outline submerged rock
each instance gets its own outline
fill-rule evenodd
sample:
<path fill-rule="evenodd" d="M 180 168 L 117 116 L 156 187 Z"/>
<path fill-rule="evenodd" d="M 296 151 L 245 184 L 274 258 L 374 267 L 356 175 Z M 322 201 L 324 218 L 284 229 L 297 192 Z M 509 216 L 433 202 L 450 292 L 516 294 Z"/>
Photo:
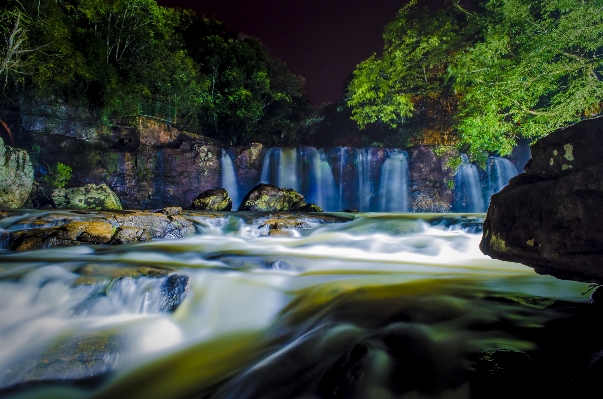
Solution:
<path fill-rule="evenodd" d="M 205 191 L 198 196 L 194 199 L 192 205 L 192 209 L 198 210 L 219 211 L 231 211 L 232 207 L 232 201 L 229 196 L 227 191 L 222 188 L 217 188 Z"/>
<path fill-rule="evenodd" d="M 54 342 L 39 356 L 34 356 L 25 359 L 0 377 L 0 397 L 3 392 L 26 385 L 36 385 L 60 382 L 75 384 L 80 383 L 90 387 L 100 384 L 106 376 L 118 366 L 121 354 L 123 354 L 125 337 L 119 334 L 95 333 L 91 334 L 60 338 Z"/>
<path fill-rule="evenodd" d="M 299 210 L 306 205 L 304 196 L 292 189 L 285 189 L 269 184 L 259 184 L 248 193 L 243 200 L 238 210 L 241 211 L 257 211 L 261 212 L 278 211 L 294 211 Z"/>
<path fill-rule="evenodd" d="M 20 208 L 28 198 L 32 189 L 34 178 L 33 168 L 28 154 L 25 150 L 12 148 L 4 145 L 4 141 L 0 138 L 0 208 Z"/>
<path fill-rule="evenodd" d="M 563 130 L 559 130 L 540 140 L 531 147 L 532 157 L 525 168 L 526 172 L 512 179 L 507 187 L 493 196 L 484 225 L 484 232 L 480 247 L 483 253 L 497 259 L 518 262 L 534 267 L 539 274 L 550 274 L 562 278 L 589 281 L 603 281 L 603 181 L 603 117 L 578 123 Z"/>
<path fill-rule="evenodd" d="M 161 286 L 161 298 L 159 306 L 159 310 L 163 312 L 174 312 L 176 309 L 183 301 L 190 290 L 190 277 L 183 275 L 177 275 L 175 274 L 168 277 Z"/>
<path fill-rule="evenodd" d="M 113 209 L 121 210 L 122 208 L 120 200 L 117 196 L 105 183 L 98 185 L 90 184 L 80 187 L 67 189 L 61 188 L 53 191 L 52 196 L 54 202 L 57 208 L 64 209 L 90 209 L 94 210 Z"/>

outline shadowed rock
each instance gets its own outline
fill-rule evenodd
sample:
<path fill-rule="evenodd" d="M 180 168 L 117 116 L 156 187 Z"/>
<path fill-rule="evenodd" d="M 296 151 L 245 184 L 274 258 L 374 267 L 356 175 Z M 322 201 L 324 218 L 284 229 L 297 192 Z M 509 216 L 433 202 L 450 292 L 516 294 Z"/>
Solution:
<path fill-rule="evenodd" d="M 603 281 L 603 181 L 603 119 L 599 118 L 582 122 L 551 134 L 531 146 L 532 158 L 525 167 L 526 172 L 512 179 L 507 187 L 493 197 L 484 224 L 484 232 L 480 247 L 483 253 L 497 259 L 518 262 L 534 267 L 538 273 L 549 274 L 562 278 L 589 281 Z"/>
<path fill-rule="evenodd" d="M 117 196 L 105 183 L 98 185 L 90 184 L 80 187 L 66 189 L 62 188 L 54 190 L 52 194 L 52 198 L 57 208 L 62 209 L 90 209 L 94 210 L 113 209 L 122 209 L 121 202 Z"/>

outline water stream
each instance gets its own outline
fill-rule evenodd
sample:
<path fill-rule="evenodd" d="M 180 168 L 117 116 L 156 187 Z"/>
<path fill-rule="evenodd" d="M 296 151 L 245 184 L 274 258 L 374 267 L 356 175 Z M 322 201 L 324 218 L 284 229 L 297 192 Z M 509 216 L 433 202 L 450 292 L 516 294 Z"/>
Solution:
<path fill-rule="evenodd" d="M 546 363 L 555 342 L 569 343 L 568 331 L 559 332 L 550 326 L 569 317 L 567 309 L 587 307 L 586 284 L 537 275 L 531 268 L 518 264 L 493 260 L 479 253 L 483 215 L 388 214 L 382 213 L 334 214 L 336 224 L 317 218 L 305 218 L 304 228 L 292 231 L 291 237 L 270 236 L 266 226 L 267 214 L 238 213 L 190 214 L 199 233 L 189 238 L 112 246 L 86 246 L 46 249 L 21 253 L 0 252 L 0 396 L 23 398 L 57 397 L 73 398 L 476 398 L 480 386 L 473 376 L 476 356 L 488 350 L 520 351 Z M 172 275 L 188 277 L 191 288 L 174 312 L 166 312 L 161 294 Z M 147 275 L 144 268 L 164 268 L 169 275 Z M 1 228 L 10 230 L 19 217 L 2 221 Z M 557 376 L 551 375 L 549 387 L 554 390 Z M 126 272 L 134 270 L 143 274 L 132 277 Z"/>

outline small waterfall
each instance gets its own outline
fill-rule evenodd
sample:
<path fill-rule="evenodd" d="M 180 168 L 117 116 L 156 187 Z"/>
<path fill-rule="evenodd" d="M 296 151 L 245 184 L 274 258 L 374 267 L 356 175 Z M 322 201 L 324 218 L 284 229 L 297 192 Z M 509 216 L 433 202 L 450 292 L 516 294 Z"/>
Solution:
<path fill-rule="evenodd" d="M 381 175 L 379 189 L 379 210 L 383 212 L 404 212 L 408 211 L 408 171 L 407 154 L 399 150 L 395 149 L 389 154 L 389 158 L 385 160 L 381 167 Z"/>
<path fill-rule="evenodd" d="M 306 198 L 307 202 L 317 204 L 326 211 L 338 211 L 338 199 L 336 186 L 331 167 L 327 160 L 327 156 L 323 150 L 318 151 L 314 148 L 309 147 L 305 149 L 306 158 L 309 165 L 307 179 L 308 181 L 307 190 L 304 194 Z"/>
<path fill-rule="evenodd" d="M 222 149 L 221 166 L 221 184 L 224 189 L 226 189 L 232 201 L 232 209 L 234 210 L 238 209 L 239 205 L 239 198 L 236 177 L 234 166 L 232 160 L 230 156 L 226 150 Z"/>
<path fill-rule="evenodd" d="M 467 212 L 476 213 L 485 212 L 486 209 L 480 183 L 478 167 L 472 164 L 471 164 L 465 154 L 461 154 L 462 162 L 455 176 L 455 185 L 456 197 L 454 209 L 457 212 Z"/>
<path fill-rule="evenodd" d="M 271 164 L 271 158 L 274 151 L 274 148 L 269 148 L 265 150 L 264 155 L 259 183 L 268 184 L 269 184 L 270 180 L 269 181 L 269 176 Z"/>
<path fill-rule="evenodd" d="M 490 157 L 487 164 L 488 184 L 488 203 L 489 203 L 491 196 L 501 191 L 508 183 L 511 178 L 518 175 L 519 173 L 517 169 L 512 162 L 507 159 L 498 157 Z"/>
<path fill-rule="evenodd" d="M 280 188 L 290 188 L 300 192 L 300 182 L 298 178 L 297 148 L 288 148 L 286 149 L 278 149 L 279 159 L 277 186 Z"/>
<path fill-rule="evenodd" d="M 356 155 L 356 164 L 358 180 L 358 201 L 359 211 L 364 212 L 370 211 L 371 207 L 372 191 L 371 181 L 370 177 L 371 167 L 370 148 L 366 148 L 364 149 L 358 149 Z"/>

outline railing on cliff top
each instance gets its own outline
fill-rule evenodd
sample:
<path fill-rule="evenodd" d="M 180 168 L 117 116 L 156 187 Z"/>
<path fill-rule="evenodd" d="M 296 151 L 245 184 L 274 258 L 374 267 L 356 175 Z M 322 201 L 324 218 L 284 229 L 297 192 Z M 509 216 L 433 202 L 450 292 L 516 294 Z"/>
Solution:
<path fill-rule="evenodd" d="M 155 118 L 167 123 L 177 123 L 177 109 L 174 105 L 157 102 L 155 103 L 138 103 L 138 115 L 148 117 Z"/>

